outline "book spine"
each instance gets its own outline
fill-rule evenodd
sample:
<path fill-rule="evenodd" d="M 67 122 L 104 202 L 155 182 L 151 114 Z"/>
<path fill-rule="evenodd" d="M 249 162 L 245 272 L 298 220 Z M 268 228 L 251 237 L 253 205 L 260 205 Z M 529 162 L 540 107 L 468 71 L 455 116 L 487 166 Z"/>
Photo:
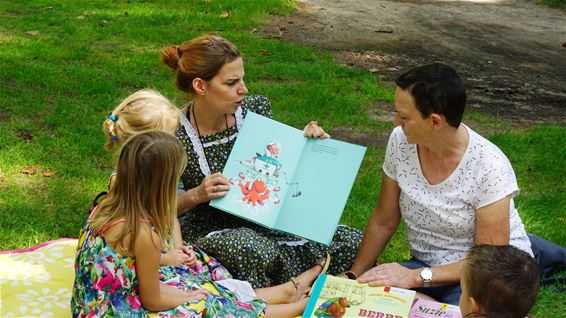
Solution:
<path fill-rule="evenodd" d="M 326 280 L 327 275 L 325 274 L 319 274 L 319 275 L 315 282 L 313 288 L 312 286 L 310 297 L 302 317 L 305 318 L 311 317 L 315 309 L 316 304 L 321 292 L 323 286 Z"/>

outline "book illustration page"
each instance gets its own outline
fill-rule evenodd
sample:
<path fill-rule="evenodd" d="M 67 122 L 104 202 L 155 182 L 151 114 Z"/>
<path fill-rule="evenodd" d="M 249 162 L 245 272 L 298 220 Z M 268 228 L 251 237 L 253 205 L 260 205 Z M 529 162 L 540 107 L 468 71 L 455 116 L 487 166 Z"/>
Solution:
<path fill-rule="evenodd" d="M 344 281 L 327 280 L 327 282 L 323 287 L 320 293 L 319 299 L 325 299 L 325 301 L 320 304 L 313 314 L 317 317 L 343 317 L 346 312 L 347 308 L 361 304 L 366 301 L 366 285 L 362 285 L 358 283 L 349 284 L 348 282 Z"/>
<path fill-rule="evenodd" d="M 291 179 L 304 147 L 306 140 L 302 131 L 248 111 L 244 124 L 235 142 L 222 173 L 224 177 L 228 179 L 231 185 L 230 189 L 226 195 L 212 200 L 209 204 L 212 206 L 262 225 L 273 228 L 288 191 L 292 191 L 296 197 L 300 196 L 301 191 L 298 183 L 291 183 Z"/>
<path fill-rule="evenodd" d="M 241 166 L 236 175 L 229 178 L 230 183 L 239 187 L 240 191 L 239 195 L 234 195 L 233 199 L 242 206 L 244 211 L 249 211 L 253 216 L 263 211 L 267 212 L 273 206 L 280 205 L 282 196 L 288 191 L 292 191 L 291 196 L 293 198 L 299 197 L 302 193 L 300 190 L 298 182 L 290 183 L 287 178 L 287 173 L 279 159 L 282 151 L 282 147 L 280 143 L 276 141 L 272 141 L 264 147 L 263 154 L 257 152 L 251 155 L 249 159 L 245 159 L 241 160 L 235 159 Z"/>
<path fill-rule="evenodd" d="M 283 202 L 282 210 L 286 213 L 280 213 L 276 222 L 280 229 L 302 233 L 308 233 L 308 238 L 324 244 L 329 245 L 333 237 L 356 176 L 360 164 L 366 148 L 331 139 L 308 139 L 301 156 L 300 163 L 295 170 L 292 182 L 299 182 L 301 195 L 292 199 L 292 192 L 287 193 L 287 197 Z"/>
<path fill-rule="evenodd" d="M 343 297 L 347 298 L 349 304 L 354 305 L 358 305 L 364 303 L 366 300 L 366 291 L 367 285 L 360 284 L 354 281 L 353 285 L 346 282 L 340 281 L 328 280 L 327 283 L 322 289 L 320 295 L 321 298 L 327 298 L 329 299 L 339 297 Z"/>

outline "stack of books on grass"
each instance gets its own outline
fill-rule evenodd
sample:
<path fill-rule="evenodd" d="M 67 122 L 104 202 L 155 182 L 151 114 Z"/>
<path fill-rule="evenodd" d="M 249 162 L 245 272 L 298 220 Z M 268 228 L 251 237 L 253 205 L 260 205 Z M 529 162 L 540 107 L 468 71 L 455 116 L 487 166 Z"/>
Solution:
<path fill-rule="evenodd" d="M 303 318 L 315 317 L 319 318 L 326 317 L 370 317 L 393 318 L 406 318 L 410 317 L 421 318 L 427 317 L 448 318 L 461 318 L 459 307 L 432 301 L 415 298 L 415 291 L 387 286 L 371 286 L 359 283 L 355 280 L 351 280 L 334 276 L 321 274 L 314 283 L 310 298 L 303 314 Z"/>

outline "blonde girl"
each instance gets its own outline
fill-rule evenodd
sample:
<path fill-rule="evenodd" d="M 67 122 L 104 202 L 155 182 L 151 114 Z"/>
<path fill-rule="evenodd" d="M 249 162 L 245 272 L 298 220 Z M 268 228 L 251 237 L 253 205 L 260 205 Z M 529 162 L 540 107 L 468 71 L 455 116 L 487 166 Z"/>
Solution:
<path fill-rule="evenodd" d="M 293 281 L 275 287 L 253 290 L 248 283 L 240 281 L 214 282 L 209 275 L 193 272 L 187 267 L 180 267 L 168 277 L 161 277 L 159 262 L 163 243 L 170 235 L 176 215 L 177 198 L 176 194 L 177 180 L 187 164 L 183 148 L 172 135 L 157 131 L 148 131 L 132 136 L 124 145 L 118 160 L 116 177 L 108 195 L 92 212 L 80 235 L 75 264 L 75 279 L 71 303 L 73 317 L 89 317 L 118 316 L 145 317 L 152 311 L 159 311 L 159 317 L 191 317 L 198 316 L 221 317 L 232 315 L 236 317 L 283 316 L 295 316 L 300 314 L 306 305 L 308 288 L 319 273 L 325 263 L 318 264 L 300 275 Z"/>
<path fill-rule="evenodd" d="M 109 114 L 104 122 L 103 127 L 106 137 L 105 149 L 110 151 L 119 149 L 130 137 L 138 133 L 149 130 L 159 130 L 173 135 L 179 122 L 180 112 L 171 101 L 155 90 L 149 89 L 142 89 L 132 94 L 126 98 Z M 177 266 L 186 264 L 191 266 L 195 264 L 195 257 L 193 251 L 188 247 L 183 244 L 180 228 L 178 220 L 175 219 L 173 224 L 172 241 L 164 250 L 161 260 L 161 265 Z M 110 178 L 109 187 L 115 177 L 113 173 Z"/>
<path fill-rule="evenodd" d="M 157 91 L 150 89 L 142 89 L 132 94 L 123 100 L 107 117 L 103 125 L 104 131 L 107 138 L 104 148 L 109 151 L 115 149 L 121 145 L 133 135 L 143 131 L 152 130 L 158 130 L 173 134 L 179 122 L 180 114 L 179 110 L 165 97 Z"/>

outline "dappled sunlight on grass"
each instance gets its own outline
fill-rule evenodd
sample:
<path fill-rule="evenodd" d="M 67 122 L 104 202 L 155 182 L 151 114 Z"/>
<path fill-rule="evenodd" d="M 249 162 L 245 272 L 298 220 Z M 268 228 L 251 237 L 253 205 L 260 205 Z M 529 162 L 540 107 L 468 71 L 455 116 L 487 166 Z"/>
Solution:
<path fill-rule="evenodd" d="M 272 101 L 274 118 L 300 129 L 314 118 L 327 130 L 346 127 L 369 138 L 385 138 L 393 126 L 370 115 L 387 111 L 374 107 L 383 102 L 392 103 L 392 90 L 381 86 L 376 75 L 336 64 L 331 54 L 273 39 L 265 39 L 251 31 L 270 15 L 289 13 L 297 3 L 284 0 L 239 1 L 241 0 L 172 2 L 38 1 L 30 3 L 4 1 L 0 17 L 0 198 L 0 250 L 26 248 L 48 240 L 77 236 L 94 196 L 105 189 L 112 166 L 111 155 L 103 150 L 102 123 L 109 112 L 124 98 L 137 89 L 149 87 L 159 90 L 180 106 L 188 97 L 174 87 L 174 74 L 159 61 L 159 52 L 165 45 L 178 44 L 202 33 L 216 31 L 240 46 L 246 67 L 246 82 L 251 94 L 264 94 Z M 515 169 L 522 192 L 516 202 L 527 229 L 566 245 L 565 172 L 564 166 L 566 131 L 565 127 L 515 127 L 490 116 L 471 113 L 466 117 L 507 154 Z M 363 230 L 378 200 L 385 147 L 376 144 L 368 149 L 342 216 L 341 222 Z M 396 261 L 410 257 L 404 228 L 400 227 L 379 261 Z M 38 174 L 26 175 L 20 171 L 32 165 L 38 168 Z M 45 171 L 55 172 L 51 178 L 42 176 Z M 38 35 L 28 35 L 26 31 L 38 31 Z"/>

